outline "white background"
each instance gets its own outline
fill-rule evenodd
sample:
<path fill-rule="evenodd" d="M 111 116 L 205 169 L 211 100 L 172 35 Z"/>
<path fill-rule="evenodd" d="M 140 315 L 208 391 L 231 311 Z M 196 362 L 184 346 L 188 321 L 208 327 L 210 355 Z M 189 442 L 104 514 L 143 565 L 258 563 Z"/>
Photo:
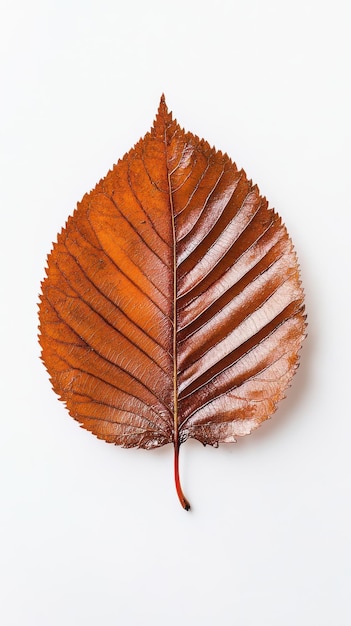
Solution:
<path fill-rule="evenodd" d="M 98 626 L 127 625 L 348 626 L 351 622 L 350 583 L 350 447 L 351 443 L 350 370 L 350 21 L 348 1 L 276 0 L 146 2 L 93 0 L 2 1 L 0 22 L 1 192 L 1 336 L 0 537 L 0 620 L 3 626 Z M 309 333 L 292 389 L 274 417 L 252 436 L 216 450 L 188 441 L 181 451 L 182 482 L 193 508 L 188 514 L 179 507 L 173 484 L 171 446 L 154 451 L 125 450 L 108 445 L 79 428 L 52 391 L 38 354 L 36 305 L 47 252 L 76 203 L 151 126 L 162 91 L 180 124 L 231 155 L 283 216 L 299 254 L 309 320 Z"/>

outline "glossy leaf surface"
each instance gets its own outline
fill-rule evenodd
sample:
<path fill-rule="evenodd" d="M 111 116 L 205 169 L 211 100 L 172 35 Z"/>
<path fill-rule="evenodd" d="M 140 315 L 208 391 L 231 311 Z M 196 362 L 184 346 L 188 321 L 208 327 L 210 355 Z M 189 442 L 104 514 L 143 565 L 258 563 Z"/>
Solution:
<path fill-rule="evenodd" d="M 227 156 L 210 147 L 207 142 L 183 131 L 168 111 L 163 97 L 153 128 L 81 201 L 59 236 L 48 259 L 47 278 L 43 281 L 40 311 L 40 338 L 43 360 L 50 374 L 53 387 L 75 419 L 101 439 L 127 447 L 153 448 L 169 443 L 174 443 L 177 491 L 183 506 L 189 508 L 179 485 L 178 466 L 179 447 L 189 436 L 211 445 L 235 441 L 236 437 L 249 433 L 272 414 L 289 384 L 296 367 L 305 328 L 302 293 L 295 254 L 284 225 L 243 171 L 238 169 Z"/>

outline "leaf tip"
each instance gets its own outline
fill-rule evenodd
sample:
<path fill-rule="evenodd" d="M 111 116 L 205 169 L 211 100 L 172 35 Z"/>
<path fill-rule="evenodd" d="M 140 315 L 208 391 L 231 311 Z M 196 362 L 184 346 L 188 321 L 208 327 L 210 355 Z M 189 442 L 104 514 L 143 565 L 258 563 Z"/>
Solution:
<path fill-rule="evenodd" d="M 168 107 L 166 101 L 165 95 L 166 94 L 162 93 L 158 109 L 157 116 L 163 117 L 164 119 L 168 117 L 169 115 Z"/>
<path fill-rule="evenodd" d="M 168 126 L 173 121 L 172 112 L 169 111 L 168 108 L 166 101 L 166 97 L 164 93 L 162 93 L 156 116 L 156 120 L 155 123 L 160 122 L 164 125 Z"/>

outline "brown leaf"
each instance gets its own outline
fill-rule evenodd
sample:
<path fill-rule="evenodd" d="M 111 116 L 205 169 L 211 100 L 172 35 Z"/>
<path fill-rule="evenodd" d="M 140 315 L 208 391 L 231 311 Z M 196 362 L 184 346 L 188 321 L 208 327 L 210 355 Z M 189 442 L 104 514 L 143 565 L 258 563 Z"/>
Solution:
<path fill-rule="evenodd" d="M 43 360 L 50 374 L 54 390 L 66 404 L 71 416 L 100 438 L 125 447 L 153 448 L 173 442 L 175 451 L 175 478 L 178 495 L 183 508 L 190 508 L 180 486 L 178 468 L 179 446 L 190 437 L 211 445 L 235 441 L 236 437 L 247 434 L 270 416 L 283 396 L 297 366 L 298 354 L 305 331 L 305 318 L 296 256 L 284 225 L 243 171 L 239 171 L 229 158 L 192 134 L 184 132 L 170 114 L 162 97 L 156 120 L 150 132 L 84 197 L 58 238 L 48 259 L 47 278 L 43 281 L 40 309 L 40 339 Z"/>

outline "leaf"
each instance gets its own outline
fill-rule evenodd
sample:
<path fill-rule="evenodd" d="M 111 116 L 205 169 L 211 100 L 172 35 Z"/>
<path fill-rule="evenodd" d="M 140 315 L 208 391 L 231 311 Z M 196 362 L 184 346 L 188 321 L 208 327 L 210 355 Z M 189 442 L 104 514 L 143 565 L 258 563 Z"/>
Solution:
<path fill-rule="evenodd" d="M 238 169 L 226 155 L 211 148 L 207 142 L 181 129 L 169 113 L 163 95 L 152 130 L 82 199 L 59 236 L 48 259 L 47 278 L 43 281 L 40 309 L 40 339 L 43 360 L 51 377 L 54 390 L 66 404 L 70 414 L 97 437 L 125 447 L 153 448 L 173 442 L 175 453 L 175 480 L 178 495 L 183 508 L 190 508 L 180 486 L 178 464 L 179 446 L 191 437 L 209 445 L 235 441 L 238 436 L 246 435 L 270 416 L 283 396 L 297 367 L 299 351 L 305 331 L 305 317 L 296 256 L 284 225 L 243 171 Z"/>

